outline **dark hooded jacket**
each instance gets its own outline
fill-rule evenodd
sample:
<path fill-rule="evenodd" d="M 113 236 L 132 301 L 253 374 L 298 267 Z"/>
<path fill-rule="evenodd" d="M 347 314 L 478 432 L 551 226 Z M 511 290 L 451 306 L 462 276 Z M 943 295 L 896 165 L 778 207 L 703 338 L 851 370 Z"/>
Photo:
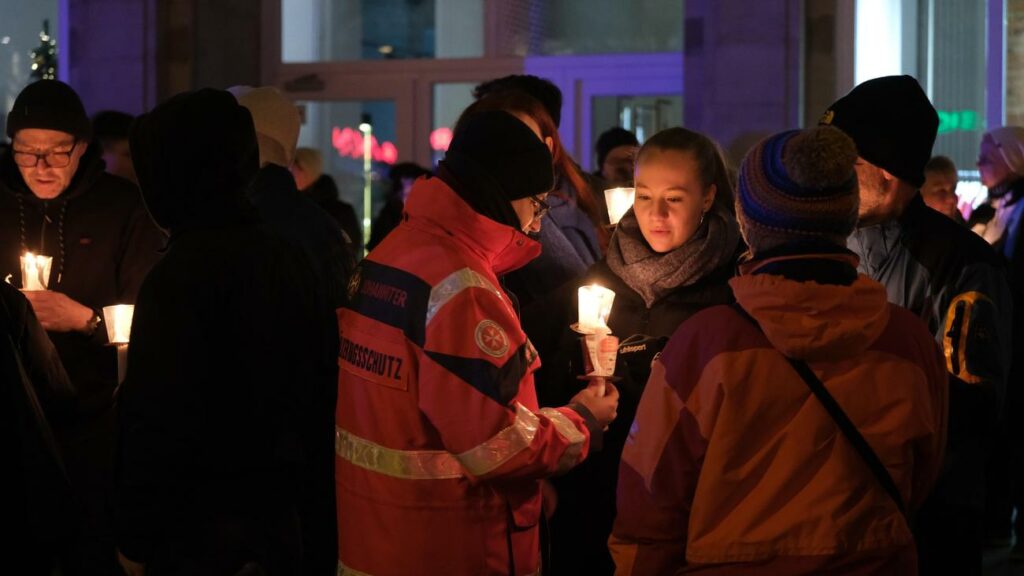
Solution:
<path fill-rule="evenodd" d="M 27 250 L 54 257 L 49 288 L 97 311 L 108 305 L 132 303 L 147 272 L 158 259 L 164 239 L 147 215 L 137 189 L 127 180 L 104 173 L 101 148 L 93 143 L 81 158 L 79 168 L 67 190 L 55 199 L 45 200 L 36 197 L 25 183 L 10 154 L 0 157 L 0 277 L 10 275 L 13 286 L 21 286 L 19 256 Z M 54 333 L 50 334 L 69 376 L 79 392 L 82 411 L 81 419 L 86 427 L 100 415 L 112 408 L 117 376 L 115 350 L 107 345 L 106 332 L 101 325 L 91 336 L 75 333 Z"/>
<path fill-rule="evenodd" d="M 332 447 L 312 436 L 325 428 L 317 419 L 326 411 L 314 382 L 324 356 L 318 325 L 322 320 L 310 273 L 299 252 L 262 227 L 244 194 L 258 171 L 257 143 L 251 116 L 229 93 L 210 89 L 177 95 L 137 120 L 130 139 L 134 163 L 147 206 L 155 221 L 171 235 L 166 254 L 143 283 L 136 306 L 127 372 L 119 404 L 119 436 L 115 490 L 119 548 L 126 557 L 146 564 L 151 572 L 234 574 L 242 569 L 269 574 L 298 574 L 302 544 L 299 515 L 301 491 L 312 490 L 306 474 L 310 451 Z"/>
<path fill-rule="evenodd" d="M 69 535 L 69 527 L 78 520 L 70 487 L 58 446 L 59 434 L 68 425 L 73 414 L 75 395 L 55 350 L 35 316 L 26 298 L 11 286 L 0 282 L 0 455 L 3 459 L 5 472 L 0 477 L 0 524 L 3 528 L 8 552 L 5 556 L 5 568 L 19 574 L 49 574 L 58 553 Z"/>
<path fill-rule="evenodd" d="M 352 205 L 340 199 L 338 187 L 331 175 L 323 174 L 307 188 L 303 192 L 332 217 L 342 229 L 349 240 L 353 256 L 358 260 L 363 256 L 363 236 L 362 227 Z"/>
<path fill-rule="evenodd" d="M 101 147 L 93 142 L 81 157 L 79 167 L 67 189 L 59 197 L 45 201 L 32 194 L 9 153 L 0 158 L 0 278 L 10 275 L 13 286 L 22 286 L 19 257 L 26 250 L 54 257 L 48 287 L 99 313 L 104 306 L 133 303 L 142 281 L 158 257 L 165 240 L 146 213 L 138 189 L 128 181 L 105 173 Z M 65 445 L 65 465 L 75 491 L 87 512 L 86 523 L 75 537 L 74 550 L 65 562 L 93 574 L 113 574 L 117 569 L 114 555 L 109 493 L 112 479 L 114 434 L 114 394 L 117 384 L 116 348 L 107 345 L 107 333 L 102 324 L 90 336 L 79 332 L 49 333 L 50 337 L 79 396 L 74 419 L 60 439 Z"/>
<path fill-rule="evenodd" d="M 316 348 L 323 353 L 316 376 L 315 385 L 322 400 L 314 407 L 320 413 L 306 422 L 322 427 L 313 433 L 319 444 L 307 453 L 309 486 L 318 486 L 302 491 L 303 574 L 331 574 L 336 570 L 337 554 L 336 513 L 334 476 L 333 423 L 337 392 L 338 365 L 336 361 L 339 342 L 339 335 L 335 310 L 346 303 L 347 284 L 354 265 L 349 246 L 338 224 L 309 198 L 300 193 L 292 176 L 286 168 L 270 163 L 262 167 L 248 192 L 248 196 L 266 226 L 302 253 L 315 281 L 314 286 L 322 320 L 321 345 Z"/>

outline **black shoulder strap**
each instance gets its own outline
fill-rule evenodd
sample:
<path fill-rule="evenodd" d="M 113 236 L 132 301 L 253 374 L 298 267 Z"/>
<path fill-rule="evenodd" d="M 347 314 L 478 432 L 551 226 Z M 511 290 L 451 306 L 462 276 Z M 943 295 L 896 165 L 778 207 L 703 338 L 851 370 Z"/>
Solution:
<path fill-rule="evenodd" d="M 900 493 L 890 474 L 875 452 L 824 385 L 807 364 L 800 360 L 784 356 L 788 362 L 805 382 L 815 396 L 830 415 L 865 463 L 870 469 L 878 481 L 898 507 L 901 513 L 906 517 L 906 510 Z M 760 329 L 760 325 L 737 302 L 731 306 L 740 314 Z"/>

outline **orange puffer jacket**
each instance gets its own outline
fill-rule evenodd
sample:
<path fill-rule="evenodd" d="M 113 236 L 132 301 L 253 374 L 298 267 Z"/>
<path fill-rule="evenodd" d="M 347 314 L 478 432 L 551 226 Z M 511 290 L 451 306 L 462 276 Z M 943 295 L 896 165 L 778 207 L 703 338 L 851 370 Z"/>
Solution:
<path fill-rule="evenodd" d="M 695 571 L 717 574 L 916 574 L 915 544 L 904 516 L 842 432 L 782 354 L 806 361 L 879 456 L 912 512 L 921 504 L 939 471 L 946 430 L 947 382 L 942 355 L 927 328 L 907 311 L 887 302 L 884 287 L 853 270 L 857 259 L 851 255 L 817 256 L 833 270 L 837 262 L 846 266 L 853 284 L 790 280 L 776 265 L 772 273 L 760 273 L 771 261 L 750 263 L 731 284 L 739 304 L 757 321 L 761 329 L 731 307 L 719 306 L 697 314 L 682 325 L 655 362 L 623 455 L 618 488 L 618 514 L 610 545 L 619 574 L 666 574 Z"/>
<path fill-rule="evenodd" d="M 496 275 L 521 266 L 539 252 L 539 246 L 519 231 L 479 215 L 437 177 L 418 181 L 406 206 L 407 218 L 359 266 L 349 287 L 350 303 L 338 312 L 341 338 L 338 404 L 336 411 L 336 474 L 339 529 L 339 574 L 386 576 L 413 574 L 481 575 L 528 575 L 540 571 L 538 526 L 541 506 L 539 480 L 575 465 L 587 455 L 593 418 L 582 406 L 538 409 L 532 374 L 541 363 L 521 328 L 513 304 L 500 288 Z"/>

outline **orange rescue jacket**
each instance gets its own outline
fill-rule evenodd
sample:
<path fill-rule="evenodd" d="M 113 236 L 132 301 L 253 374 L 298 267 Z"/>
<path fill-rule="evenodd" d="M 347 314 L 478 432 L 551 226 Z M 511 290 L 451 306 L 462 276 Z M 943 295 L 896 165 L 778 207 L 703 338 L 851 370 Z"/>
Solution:
<path fill-rule="evenodd" d="M 513 302 L 500 287 L 497 276 L 525 264 L 539 253 L 539 245 L 521 232 L 477 214 L 438 177 L 417 181 L 406 206 L 406 219 L 359 265 L 349 286 L 350 303 L 338 312 L 341 338 L 339 388 L 336 416 L 336 474 L 339 529 L 339 574 L 385 576 L 413 574 L 477 575 L 490 574 L 530 575 L 540 571 L 538 523 L 541 511 L 539 480 L 574 466 L 587 455 L 593 418 L 584 407 L 538 408 L 532 375 L 541 363 L 521 328 Z"/>

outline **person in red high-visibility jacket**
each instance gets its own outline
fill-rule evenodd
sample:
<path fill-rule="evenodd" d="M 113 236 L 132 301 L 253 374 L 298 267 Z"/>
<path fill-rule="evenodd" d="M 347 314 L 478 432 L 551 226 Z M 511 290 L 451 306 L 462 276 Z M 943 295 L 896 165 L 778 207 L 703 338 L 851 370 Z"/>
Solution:
<path fill-rule="evenodd" d="M 411 191 L 404 220 L 358 267 L 349 286 L 349 302 L 340 311 L 339 390 L 336 417 L 336 474 L 339 529 L 339 574 L 386 576 L 409 574 L 432 575 L 537 574 L 540 570 L 541 479 L 568 470 L 585 458 L 598 434 L 614 417 L 619 393 L 609 384 L 603 396 L 597 386 L 587 387 L 567 407 L 539 409 L 532 378 L 541 361 L 520 327 L 514 298 L 502 290 L 498 277 L 537 256 L 540 246 L 523 232 L 539 229 L 546 193 L 553 185 L 551 156 L 546 146 L 527 124 L 506 112 L 481 112 L 461 119 L 437 176 L 420 179 Z"/>

